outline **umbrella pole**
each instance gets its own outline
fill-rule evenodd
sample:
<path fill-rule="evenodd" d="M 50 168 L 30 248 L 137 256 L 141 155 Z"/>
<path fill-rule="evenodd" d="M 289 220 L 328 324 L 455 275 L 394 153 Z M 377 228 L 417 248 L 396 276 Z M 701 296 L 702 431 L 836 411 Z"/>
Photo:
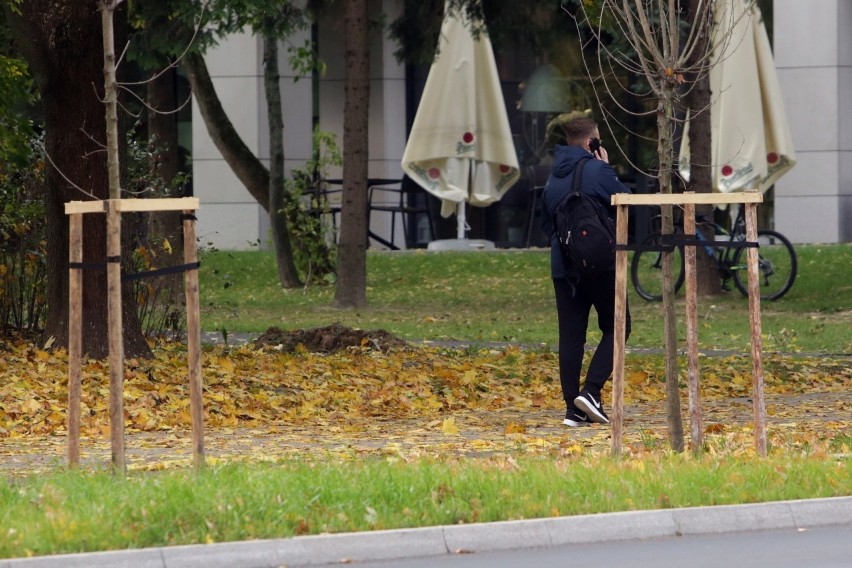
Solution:
<path fill-rule="evenodd" d="M 466 219 L 466 211 L 465 202 L 463 201 L 457 205 L 457 239 L 466 239 L 466 228 L 467 224 Z"/>
<path fill-rule="evenodd" d="M 463 200 L 457 204 L 457 239 L 462 240 L 467 238 L 466 233 L 469 228 L 466 219 L 466 200 Z M 468 175 L 467 186 L 468 198 L 470 195 L 471 189 L 473 186 L 473 168 L 474 166 L 472 161 L 470 161 L 470 166 L 468 170 Z"/>

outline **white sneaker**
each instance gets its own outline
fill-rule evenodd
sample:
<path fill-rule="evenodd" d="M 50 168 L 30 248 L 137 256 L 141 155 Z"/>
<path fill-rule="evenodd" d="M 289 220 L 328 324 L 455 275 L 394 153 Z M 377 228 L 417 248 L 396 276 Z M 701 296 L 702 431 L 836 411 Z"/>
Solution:
<path fill-rule="evenodd" d="M 567 410 L 563 424 L 570 427 L 577 427 L 587 425 L 592 422 L 585 413 L 574 410 Z"/>

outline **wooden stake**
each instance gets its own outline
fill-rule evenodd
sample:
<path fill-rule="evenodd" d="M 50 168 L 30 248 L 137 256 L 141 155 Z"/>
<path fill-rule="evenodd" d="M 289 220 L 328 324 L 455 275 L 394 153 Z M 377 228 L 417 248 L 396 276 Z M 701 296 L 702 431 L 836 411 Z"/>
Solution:
<path fill-rule="evenodd" d="M 201 469 L 204 464 L 204 438 L 202 384 L 200 354 L 200 317 L 199 284 L 198 270 L 187 270 L 185 278 L 185 286 L 187 317 L 188 362 L 189 370 L 190 396 L 190 407 L 192 430 L 193 464 L 196 470 Z M 197 247 L 195 227 L 194 211 L 185 210 L 183 223 L 185 260 L 187 264 L 197 263 Z"/>
<path fill-rule="evenodd" d="M 757 242 L 756 215 L 756 204 L 761 203 L 763 196 L 759 192 L 751 191 L 746 193 L 723 194 L 633 194 L 621 193 L 612 196 L 610 204 L 617 207 L 617 244 L 622 245 L 627 243 L 627 205 L 681 204 L 686 205 L 685 231 L 695 235 L 694 204 L 745 204 L 746 236 L 748 241 Z M 760 455 L 765 457 L 767 451 L 765 407 L 762 358 L 762 333 L 760 317 L 760 299 L 757 249 L 748 248 L 748 272 L 751 339 L 753 367 L 753 390 L 756 451 Z M 626 322 L 626 251 L 616 251 L 616 266 L 615 331 L 613 362 L 613 422 L 612 453 L 617 456 L 621 454 L 625 332 Z M 703 447 L 697 360 L 697 288 L 695 278 L 695 247 L 689 246 L 685 252 L 687 271 L 687 320 L 690 366 L 690 413 L 692 433 L 693 452 Z"/>
<path fill-rule="evenodd" d="M 118 475 L 126 474 L 124 429 L 123 386 L 124 372 L 123 327 L 121 289 L 121 267 L 120 263 L 121 245 L 121 217 L 115 206 L 114 201 L 110 199 L 107 217 L 107 268 L 108 314 L 110 388 L 110 415 L 112 462 L 114 473 Z"/>
<path fill-rule="evenodd" d="M 762 358 L 762 329 L 760 313 L 760 292 L 758 266 L 759 256 L 759 248 L 747 248 L 748 268 L 748 277 L 751 349 L 753 368 L 753 400 L 755 449 L 759 456 L 767 456 L 766 416 Z M 750 242 L 757 242 L 757 220 L 755 204 L 745 204 L 746 239 Z"/>
<path fill-rule="evenodd" d="M 696 246 L 684 246 L 685 264 L 687 349 L 688 365 L 688 392 L 690 421 L 691 445 L 693 454 L 701 454 L 703 447 L 703 433 L 698 364 L 697 304 L 696 256 L 697 252 Z M 686 236 L 697 236 L 695 218 L 695 205 L 687 202 L 684 206 L 684 231 Z"/>
<path fill-rule="evenodd" d="M 613 379 L 612 424 L 612 456 L 621 457 L 624 393 L 624 368 L 626 335 L 627 289 L 626 279 L 627 273 L 627 250 L 616 250 L 615 301 L 614 310 L 615 314 L 613 348 Z M 620 245 L 626 245 L 628 238 L 628 211 L 626 205 L 618 205 L 617 210 L 616 243 Z"/>
<path fill-rule="evenodd" d="M 83 277 L 82 268 L 69 268 L 69 343 L 68 347 L 69 367 L 68 409 L 67 416 L 68 446 L 68 460 L 70 468 L 78 468 L 80 459 L 81 396 L 82 322 L 82 281 Z M 69 263 L 81 263 L 83 259 L 83 245 L 82 230 L 83 218 L 82 214 L 74 214 L 69 217 Z"/>
<path fill-rule="evenodd" d="M 82 235 L 83 213 L 107 213 L 107 258 L 108 328 L 110 383 L 110 427 L 113 471 L 117 474 L 126 475 L 123 391 L 124 365 L 120 254 L 121 250 L 121 206 L 134 210 L 157 211 L 159 201 L 167 211 L 179 204 L 185 206 L 184 235 L 185 260 L 188 265 L 197 263 L 197 247 L 193 209 L 198 207 L 198 200 L 194 198 L 151 200 L 110 200 L 91 202 L 71 202 L 64 205 L 69 218 L 69 263 L 82 263 Z M 82 337 L 82 270 L 71 267 L 69 277 L 69 397 L 68 420 L 69 446 L 68 453 L 70 466 L 75 468 L 79 464 Z M 204 465 L 203 410 L 200 354 L 200 311 L 198 270 L 188 270 L 186 277 L 186 290 L 190 391 L 190 407 L 192 426 L 193 459 L 196 469 Z"/>

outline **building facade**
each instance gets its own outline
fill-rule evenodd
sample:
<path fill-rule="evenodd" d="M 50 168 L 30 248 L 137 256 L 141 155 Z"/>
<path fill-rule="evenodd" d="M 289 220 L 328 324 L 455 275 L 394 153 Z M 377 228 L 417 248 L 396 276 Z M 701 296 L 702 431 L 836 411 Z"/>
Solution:
<path fill-rule="evenodd" d="M 852 34 L 852 3 L 848 0 L 812 0 L 808 2 L 793 0 L 774 0 L 774 55 L 797 157 L 797 165 L 775 185 L 775 227 L 796 243 L 831 243 L 852 241 Z"/>
<path fill-rule="evenodd" d="M 311 157 L 314 125 L 335 135 L 341 148 L 343 140 L 344 69 L 343 64 L 343 17 L 331 18 L 318 27 L 320 55 L 327 66 L 325 73 L 317 79 L 297 76 L 289 66 L 287 47 L 302 45 L 311 38 L 310 31 L 299 33 L 280 46 L 281 83 L 285 133 L 284 147 L 286 171 L 303 167 Z M 202 244 L 209 244 L 220 249 L 237 250 L 265 244 L 269 237 L 268 215 L 237 179 L 208 135 L 204 121 L 198 110 L 194 108 L 192 122 L 193 192 L 202 202 L 197 231 Z M 261 38 L 246 33 L 230 36 L 206 54 L 207 65 L 223 107 L 246 144 L 267 166 L 270 158 L 267 113 L 264 86 Z M 405 70 L 394 58 L 395 45 L 375 32 L 371 37 L 371 99 L 369 134 L 370 178 L 402 179 L 401 161 L 406 135 Z M 381 7 L 391 19 L 401 8 L 401 1 L 382 0 Z M 376 216 L 371 225 L 384 234 L 391 220 L 389 214 Z M 329 172 L 329 178 L 342 178 L 342 168 L 336 168 Z M 395 240 L 399 246 L 404 246 L 404 236 L 400 230 Z"/>
<path fill-rule="evenodd" d="M 796 166 L 774 188 L 774 228 L 788 236 L 794 243 L 831 243 L 852 241 L 852 69 L 852 37 L 843 31 L 852 29 L 852 3 L 848 0 L 774 0 L 774 43 L 775 59 L 798 162 Z M 317 26 L 320 55 L 328 67 L 322 78 L 297 78 L 287 64 L 287 46 L 300 46 L 311 37 L 308 31 L 282 44 L 281 83 L 285 127 L 286 169 L 301 168 L 311 156 L 311 135 L 314 125 L 335 134 L 342 147 L 344 85 L 342 17 L 330 18 Z M 192 124 L 193 193 L 202 200 L 197 229 L 203 245 L 209 244 L 221 249 L 243 249 L 268 242 L 269 225 L 267 215 L 240 183 L 209 138 L 201 115 L 194 109 Z M 369 177 L 398 180 L 403 176 L 400 164 L 417 97 L 412 91 L 422 86 L 423 77 L 414 77 L 393 55 L 397 45 L 378 29 L 371 37 L 371 87 L 369 157 Z M 205 57 L 222 104 L 243 139 L 264 163 L 269 162 L 269 143 L 263 87 L 262 41 L 249 33 L 229 37 Z M 503 205 L 472 215 L 473 223 L 493 227 L 477 236 L 494 236 L 508 246 L 529 245 L 528 216 L 522 206 L 512 210 L 512 196 L 508 194 Z M 381 211 L 370 214 L 371 231 L 401 249 L 412 243 L 400 229 L 402 219 Z M 402 0 L 375 0 L 370 8 L 385 13 L 389 22 L 402 10 Z M 510 118 L 518 115 L 514 98 L 519 82 L 510 78 L 503 87 Z M 420 241 L 429 239 L 434 229 L 418 235 Z M 396 199 L 377 191 L 378 201 Z M 338 179 L 343 175 L 339 168 L 328 175 Z M 373 240 L 371 246 L 386 248 L 388 244 Z"/>

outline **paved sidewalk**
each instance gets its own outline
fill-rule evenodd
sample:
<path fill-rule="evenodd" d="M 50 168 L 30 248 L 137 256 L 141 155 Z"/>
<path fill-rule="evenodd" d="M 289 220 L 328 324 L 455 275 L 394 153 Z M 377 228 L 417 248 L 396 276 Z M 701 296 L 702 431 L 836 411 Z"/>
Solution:
<path fill-rule="evenodd" d="M 642 539 L 788 528 L 803 530 L 823 526 L 848 526 L 852 532 L 852 496 L 758 504 L 638 511 L 517 521 L 298 537 L 282 539 L 52 556 L 27 559 L 0 560 L 0 568 L 261 568 L 298 567 L 339 563 L 351 563 L 419 557 L 434 557 L 437 564 L 446 555 L 635 539 Z"/>

